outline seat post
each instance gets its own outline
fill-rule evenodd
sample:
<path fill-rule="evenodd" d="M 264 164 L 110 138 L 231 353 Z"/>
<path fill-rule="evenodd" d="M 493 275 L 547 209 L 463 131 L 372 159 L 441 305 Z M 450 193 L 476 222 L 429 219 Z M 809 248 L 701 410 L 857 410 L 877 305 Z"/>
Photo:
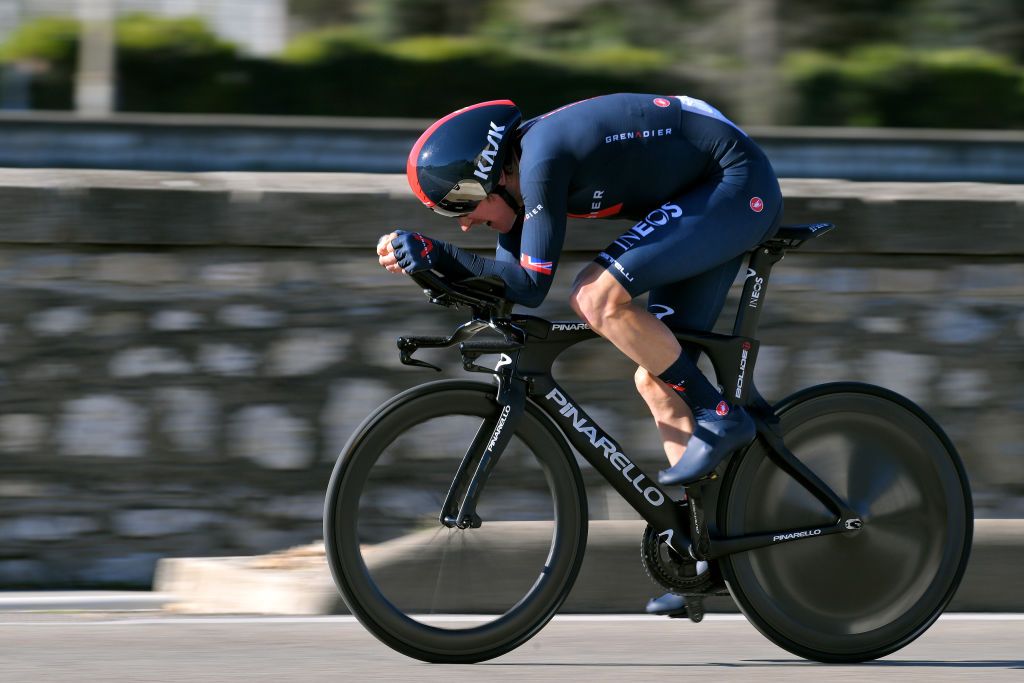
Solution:
<path fill-rule="evenodd" d="M 757 332 L 761 311 L 765 302 L 768 280 L 773 266 L 784 257 L 785 251 L 780 248 L 761 245 L 751 254 L 733 330 L 733 335 L 754 338 Z"/>

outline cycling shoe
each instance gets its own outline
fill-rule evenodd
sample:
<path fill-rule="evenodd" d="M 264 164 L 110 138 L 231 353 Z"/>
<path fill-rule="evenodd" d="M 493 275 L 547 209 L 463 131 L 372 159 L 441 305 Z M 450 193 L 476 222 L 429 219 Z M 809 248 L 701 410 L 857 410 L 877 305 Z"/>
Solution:
<path fill-rule="evenodd" d="M 682 457 L 675 465 L 658 473 L 658 482 L 662 485 L 688 484 L 707 477 L 729 454 L 751 442 L 757 433 L 754 422 L 742 408 L 737 407 L 732 409 L 727 417 L 715 422 L 697 422 L 697 426 Z"/>
<path fill-rule="evenodd" d="M 671 618 L 684 618 L 688 616 L 686 605 L 686 601 L 683 596 L 672 593 L 667 593 L 657 598 L 653 598 L 648 601 L 645 610 L 648 614 L 667 616 Z"/>

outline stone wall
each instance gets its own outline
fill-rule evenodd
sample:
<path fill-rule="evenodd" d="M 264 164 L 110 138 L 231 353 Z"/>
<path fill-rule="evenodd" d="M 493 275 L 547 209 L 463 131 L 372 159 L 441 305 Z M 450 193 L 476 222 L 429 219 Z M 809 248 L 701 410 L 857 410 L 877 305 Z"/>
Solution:
<path fill-rule="evenodd" d="M 191 174 L 0 170 L 0 494 L 0 586 L 147 585 L 158 557 L 260 553 L 318 538 L 322 499 L 335 455 L 360 420 L 383 399 L 437 374 L 399 365 L 393 341 L 401 333 L 443 333 L 460 321 L 459 314 L 428 305 L 410 282 L 379 270 L 371 250 L 386 226 L 414 226 L 443 238 L 456 233 L 410 198 L 401 177 L 333 174 Z M 778 264 L 770 284 L 756 382 L 770 399 L 823 380 L 857 379 L 890 387 L 921 403 L 944 426 L 968 463 L 979 516 L 1024 517 L 1024 273 L 1020 186 L 859 184 L 830 181 L 786 181 L 787 221 L 834 220 L 841 229 Z M 654 429 L 631 385 L 632 366 L 606 343 L 595 340 L 556 367 L 566 386 L 651 474 L 662 463 Z M 567 289 L 576 270 L 628 223 L 574 222 L 555 287 L 539 314 L 568 319 Z M 633 515 L 589 474 L 593 516 L 616 519 Z M 430 353 L 450 377 L 462 376 L 456 351 Z M 483 249 L 492 241 L 489 235 L 469 234 L 458 241 Z M 732 298 L 721 323 L 731 327 Z"/>

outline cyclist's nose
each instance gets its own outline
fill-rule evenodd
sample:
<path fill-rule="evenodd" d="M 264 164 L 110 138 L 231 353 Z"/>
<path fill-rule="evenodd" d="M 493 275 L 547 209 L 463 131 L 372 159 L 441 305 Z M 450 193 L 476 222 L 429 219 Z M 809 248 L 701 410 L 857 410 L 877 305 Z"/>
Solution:
<path fill-rule="evenodd" d="M 488 227 L 493 227 L 491 221 L 472 219 L 468 220 L 460 220 L 460 227 L 463 232 L 468 232 L 472 228 L 478 225 L 484 225 Z"/>

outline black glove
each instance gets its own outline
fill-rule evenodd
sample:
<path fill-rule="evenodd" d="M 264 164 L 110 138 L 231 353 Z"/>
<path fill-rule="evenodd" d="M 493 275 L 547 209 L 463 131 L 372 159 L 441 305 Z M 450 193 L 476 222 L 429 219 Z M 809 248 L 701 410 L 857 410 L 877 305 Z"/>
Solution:
<path fill-rule="evenodd" d="M 439 260 L 441 251 L 445 246 L 443 242 L 429 238 L 420 233 L 399 231 L 398 237 L 393 240 L 391 244 L 399 266 L 408 274 L 431 269 L 435 267 Z"/>

